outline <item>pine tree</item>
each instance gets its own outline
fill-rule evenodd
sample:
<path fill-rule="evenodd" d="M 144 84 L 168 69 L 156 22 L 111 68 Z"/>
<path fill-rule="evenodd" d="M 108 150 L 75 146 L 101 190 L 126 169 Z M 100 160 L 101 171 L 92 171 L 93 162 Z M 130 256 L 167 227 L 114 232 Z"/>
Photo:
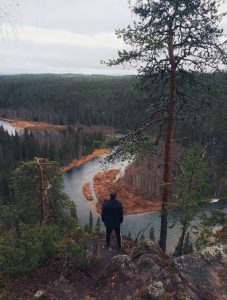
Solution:
<path fill-rule="evenodd" d="M 101 221 L 100 217 L 98 217 L 96 223 L 95 227 L 95 231 L 98 233 L 100 233 L 101 229 Z"/>
<path fill-rule="evenodd" d="M 168 204 L 171 198 L 174 152 L 174 138 L 176 122 L 179 117 L 185 117 L 190 109 L 194 108 L 194 114 L 198 112 L 200 104 L 194 96 L 195 85 L 198 89 L 198 72 L 217 71 L 221 65 L 225 66 L 227 54 L 226 47 L 226 41 L 222 41 L 224 31 L 218 26 L 224 15 L 218 13 L 221 0 L 165 0 L 161 1 L 137 0 L 132 7 L 132 11 L 137 17 L 135 21 L 125 29 L 117 30 L 117 36 L 130 46 L 127 50 L 118 51 L 118 59 L 107 62 L 109 66 L 131 63 L 140 64 L 138 71 L 142 81 L 142 85 L 148 96 L 150 113 L 133 133 L 126 136 L 123 144 L 127 144 L 127 141 L 139 141 L 145 130 L 158 125 L 156 138 L 154 144 L 158 142 L 163 133 L 165 140 L 163 183 L 160 238 L 160 245 L 164 252 L 166 248 L 168 221 Z M 204 84 L 200 86 L 209 98 L 210 90 L 209 84 L 205 89 Z M 187 90 L 182 86 L 187 81 Z M 150 86 L 154 87 L 151 93 Z"/>
<path fill-rule="evenodd" d="M 145 238 L 144 234 L 142 233 L 139 239 L 141 241 L 143 241 Z"/>
<path fill-rule="evenodd" d="M 206 168 L 206 164 L 199 150 L 196 146 L 191 146 L 186 152 L 183 158 L 180 163 L 182 172 L 180 176 L 178 176 L 176 181 L 177 205 L 179 209 L 179 219 L 176 221 L 182 225 L 181 234 L 176 248 L 175 255 L 182 255 L 186 236 L 192 221 L 199 212 L 199 206 L 203 198 L 203 192 L 206 185 L 206 180 L 205 178 L 207 170 Z"/>
<path fill-rule="evenodd" d="M 193 247 L 189 232 L 187 232 L 187 234 L 185 238 L 183 249 L 182 253 L 185 255 L 192 253 L 193 253 Z"/>
<path fill-rule="evenodd" d="M 88 232 L 89 230 L 89 225 L 87 224 L 85 224 L 84 229 L 85 232 Z"/>
<path fill-rule="evenodd" d="M 14 192 L 14 196 L 19 211 L 21 215 L 21 221 L 27 223 L 52 221 L 58 223 L 64 220 L 67 211 L 72 208 L 71 201 L 62 191 L 63 181 L 63 172 L 58 163 L 56 162 L 41 159 L 42 178 L 40 178 L 40 172 L 36 161 L 34 160 L 23 163 L 12 172 L 12 187 Z"/>
<path fill-rule="evenodd" d="M 89 230 L 93 230 L 93 224 L 94 226 L 93 222 L 94 224 L 92 212 L 90 210 L 88 224 Z"/>

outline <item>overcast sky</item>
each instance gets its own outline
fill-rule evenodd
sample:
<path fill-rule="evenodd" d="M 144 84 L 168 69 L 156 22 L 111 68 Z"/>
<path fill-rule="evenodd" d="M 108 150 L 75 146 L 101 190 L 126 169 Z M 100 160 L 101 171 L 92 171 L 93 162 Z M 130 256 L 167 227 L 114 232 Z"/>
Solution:
<path fill-rule="evenodd" d="M 108 68 L 101 64 L 100 61 L 110 59 L 117 56 L 117 49 L 121 49 L 125 47 L 122 41 L 116 38 L 114 33 L 115 29 L 125 27 L 132 22 L 132 18 L 131 13 L 128 7 L 128 0 L 16 0 L 0 0 L 0 21 L 2 24 L 1 30 L 0 51 L 0 73 L 72 73 L 95 74 L 126 74 L 135 73 L 134 69 L 112 68 Z M 223 25 L 227 33 L 227 20 L 225 20 Z M 223 9 L 227 10 L 226 2 Z"/>

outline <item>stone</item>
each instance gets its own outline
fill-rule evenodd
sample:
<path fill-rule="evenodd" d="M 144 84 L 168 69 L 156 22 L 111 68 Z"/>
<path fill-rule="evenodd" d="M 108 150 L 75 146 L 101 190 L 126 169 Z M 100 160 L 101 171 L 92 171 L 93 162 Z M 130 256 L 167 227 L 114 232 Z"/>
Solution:
<path fill-rule="evenodd" d="M 118 267 L 122 270 L 131 271 L 135 269 L 136 267 L 135 263 L 134 263 L 128 255 L 122 255 L 121 254 L 114 256 L 112 259 L 112 263 Z"/>
<path fill-rule="evenodd" d="M 202 257 L 207 261 L 211 263 L 213 262 L 220 261 L 224 255 L 224 249 L 222 244 L 218 244 L 213 246 L 204 248 L 201 252 Z"/>
<path fill-rule="evenodd" d="M 185 255 L 172 259 L 172 264 L 179 273 L 181 277 L 189 282 L 193 288 L 199 290 L 201 295 L 205 295 L 204 297 L 208 295 L 212 295 L 213 293 L 214 280 L 217 280 L 216 285 L 223 286 L 223 282 L 217 278 L 219 277 L 214 275 L 215 271 L 217 275 L 216 267 L 217 269 L 223 268 L 223 259 L 224 251 L 222 245 L 214 245 L 216 246 L 206 247 L 201 251 L 197 252 L 187 255 Z M 196 299 L 195 294 L 189 298 Z M 220 287 L 218 290 L 221 291 Z"/>
<path fill-rule="evenodd" d="M 35 294 L 33 298 L 34 300 L 39 299 L 37 300 L 42 300 L 47 299 L 47 297 L 46 292 L 42 290 L 38 290 Z"/>
<path fill-rule="evenodd" d="M 151 281 L 148 287 L 147 288 L 148 294 L 151 300 L 152 299 L 156 299 L 164 295 L 165 291 L 164 286 L 163 288 L 163 283 L 160 281 Z"/>
<path fill-rule="evenodd" d="M 137 266 L 139 271 L 141 272 L 145 272 L 152 271 L 152 268 L 155 264 L 154 260 L 152 259 L 151 255 L 147 254 L 140 256 L 137 262 Z"/>

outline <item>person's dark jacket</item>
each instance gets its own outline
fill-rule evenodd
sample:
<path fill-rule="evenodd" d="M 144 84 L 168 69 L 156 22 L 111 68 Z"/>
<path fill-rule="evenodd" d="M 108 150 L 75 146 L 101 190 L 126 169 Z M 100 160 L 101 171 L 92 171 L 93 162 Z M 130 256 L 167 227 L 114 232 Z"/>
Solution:
<path fill-rule="evenodd" d="M 114 197 L 111 197 L 109 200 L 104 202 L 102 209 L 101 217 L 106 227 L 111 228 L 118 228 L 123 221 L 123 207 L 121 203 Z"/>

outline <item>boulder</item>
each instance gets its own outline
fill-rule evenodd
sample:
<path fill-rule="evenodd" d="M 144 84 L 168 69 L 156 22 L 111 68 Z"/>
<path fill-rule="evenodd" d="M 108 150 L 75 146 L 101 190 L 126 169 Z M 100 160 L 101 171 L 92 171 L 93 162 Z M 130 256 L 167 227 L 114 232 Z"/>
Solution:
<path fill-rule="evenodd" d="M 47 295 L 45 291 L 43 290 L 38 290 L 35 294 L 33 298 L 35 300 L 43 300 L 47 299 Z"/>
<path fill-rule="evenodd" d="M 152 270 L 152 269 L 155 265 L 155 263 L 151 255 L 149 254 L 145 254 L 141 256 L 140 256 L 137 262 L 137 267 L 140 272 L 148 272 Z"/>
<path fill-rule="evenodd" d="M 222 245 L 223 244 L 218 244 L 213 246 L 207 247 L 201 251 L 201 254 L 202 256 L 206 261 L 211 263 L 214 262 L 220 261 L 224 255 L 224 249 Z"/>
<path fill-rule="evenodd" d="M 215 275 L 216 269 L 220 271 L 220 268 L 224 268 L 222 259 L 223 255 L 223 247 L 220 245 L 216 245 L 214 246 L 208 247 L 198 252 L 187 255 L 184 255 L 173 259 L 172 264 L 176 270 L 180 273 L 181 277 L 187 281 L 198 291 L 203 295 L 209 296 L 212 295 L 214 286 L 218 286 L 221 288 L 223 284 L 221 280 L 217 279 L 219 278 L 218 274 Z"/>
<path fill-rule="evenodd" d="M 118 267 L 118 268 L 122 270 L 131 271 L 135 269 L 136 267 L 135 263 L 134 263 L 128 255 L 122 255 L 121 254 L 114 256 L 112 259 L 113 266 L 114 265 Z"/>

